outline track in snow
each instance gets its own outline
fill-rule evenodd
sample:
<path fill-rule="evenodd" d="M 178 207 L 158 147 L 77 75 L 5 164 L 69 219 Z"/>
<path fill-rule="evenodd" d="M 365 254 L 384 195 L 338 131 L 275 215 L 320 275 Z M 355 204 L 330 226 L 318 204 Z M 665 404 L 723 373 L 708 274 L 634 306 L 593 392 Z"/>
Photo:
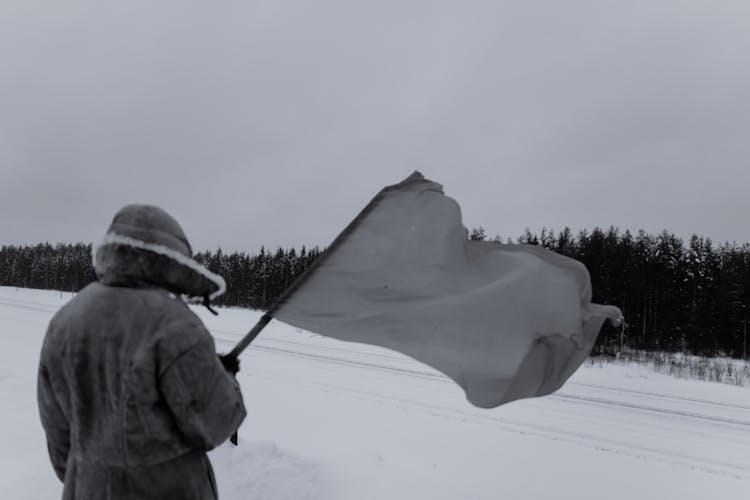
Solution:
<path fill-rule="evenodd" d="M 299 342 L 265 336 L 256 340 L 245 353 L 247 359 L 243 368 L 254 377 L 259 376 L 279 382 L 383 405 L 389 405 L 438 417 L 458 420 L 467 424 L 487 426 L 499 431 L 520 433 L 590 447 L 599 450 L 667 463 L 739 478 L 750 478 L 750 408 L 742 405 L 592 384 L 570 382 L 560 391 L 548 397 L 526 400 L 491 410 L 475 409 L 457 395 L 453 382 L 443 375 L 415 361 L 388 351 L 350 348 L 331 340 L 315 336 L 303 336 Z M 217 343 L 232 346 L 242 335 L 224 330 L 213 330 Z M 300 369 L 284 371 L 280 357 L 307 363 L 303 377 L 292 374 Z"/>

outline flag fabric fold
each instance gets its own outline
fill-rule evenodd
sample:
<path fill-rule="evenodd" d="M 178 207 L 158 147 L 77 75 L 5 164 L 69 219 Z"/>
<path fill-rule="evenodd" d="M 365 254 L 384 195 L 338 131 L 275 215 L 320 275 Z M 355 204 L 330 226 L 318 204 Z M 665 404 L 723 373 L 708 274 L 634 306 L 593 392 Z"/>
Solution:
<path fill-rule="evenodd" d="M 443 194 L 442 186 L 415 173 L 400 183 L 383 189 L 310 269 L 290 294 L 286 293 L 270 312 L 277 320 L 333 338 L 382 346 L 405 354 L 444 373 L 462 387 L 471 403 L 480 407 L 492 407 L 522 398 L 546 395 L 560 388 L 587 357 L 605 320 L 621 321 L 620 309 L 591 303 L 591 286 L 588 272 L 582 263 L 537 246 L 469 240 L 457 202 Z"/>

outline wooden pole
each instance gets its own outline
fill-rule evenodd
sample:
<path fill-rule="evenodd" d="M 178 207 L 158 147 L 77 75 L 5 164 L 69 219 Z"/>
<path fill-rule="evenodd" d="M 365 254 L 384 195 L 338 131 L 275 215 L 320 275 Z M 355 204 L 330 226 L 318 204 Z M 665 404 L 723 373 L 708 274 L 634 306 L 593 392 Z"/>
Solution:
<path fill-rule="evenodd" d="M 265 312 L 253 327 L 240 341 L 227 355 L 229 357 L 237 358 L 241 353 L 258 335 L 271 320 L 272 316 Z"/>

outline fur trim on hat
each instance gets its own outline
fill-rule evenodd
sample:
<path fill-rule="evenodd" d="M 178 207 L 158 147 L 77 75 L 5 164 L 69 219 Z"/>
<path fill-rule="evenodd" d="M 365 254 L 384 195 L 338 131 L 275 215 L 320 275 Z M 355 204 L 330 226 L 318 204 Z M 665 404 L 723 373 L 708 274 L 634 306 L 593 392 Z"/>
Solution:
<path fill-rule="evenodd" d="M 210 271 L 190 257 L 166 246 L 147 242 L 111 232 L 106 234 L 102 242 L 92 249 L 92 253 L 94 268 L 98 276 L 106 281 L 109 274 L 118 274 L 118 278 L 127 278 L 146 283 L 150 283 L 163 286 L 173 292 L 186 295 L 192 299 L 202 299 L 206 295 L 212 300 L 226 292 L 226 283 L 222 277 Z M 208 290 L 204 293 L 200 284 L 193 286 L 185 278 L 175 279 L 165 278 L 157 279 L 143 274 L 151 274 L 134 263 L 128 268 L 125 263 L 111 261 L 117 257 L 102 255 L 102 250 L 110 246 L 122 246 L 159 255 L 194 273 L 200 278 L 205 279 L 213 290 Z M 165 270 L 164 277 L 169 274 Z"/>

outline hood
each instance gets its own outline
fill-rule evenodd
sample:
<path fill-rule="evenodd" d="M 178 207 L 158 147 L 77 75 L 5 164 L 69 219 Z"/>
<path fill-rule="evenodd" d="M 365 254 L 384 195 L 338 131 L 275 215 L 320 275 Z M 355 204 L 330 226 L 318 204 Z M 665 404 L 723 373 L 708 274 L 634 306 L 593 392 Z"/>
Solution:
<path fill-rule="evenodd" d="M 100 282 L 113 286 L 148 287 L 161 287 L 195 301 L 212 300 L 225 292 L 226 284 L 222 277 L 210 271 L 192 258 L 192 251 L 186 236 L 177 221 L 161 208 L 150 205 L 128 205 L 117 212 L 103 239 L 93 250 L 94 269 Z"/>

